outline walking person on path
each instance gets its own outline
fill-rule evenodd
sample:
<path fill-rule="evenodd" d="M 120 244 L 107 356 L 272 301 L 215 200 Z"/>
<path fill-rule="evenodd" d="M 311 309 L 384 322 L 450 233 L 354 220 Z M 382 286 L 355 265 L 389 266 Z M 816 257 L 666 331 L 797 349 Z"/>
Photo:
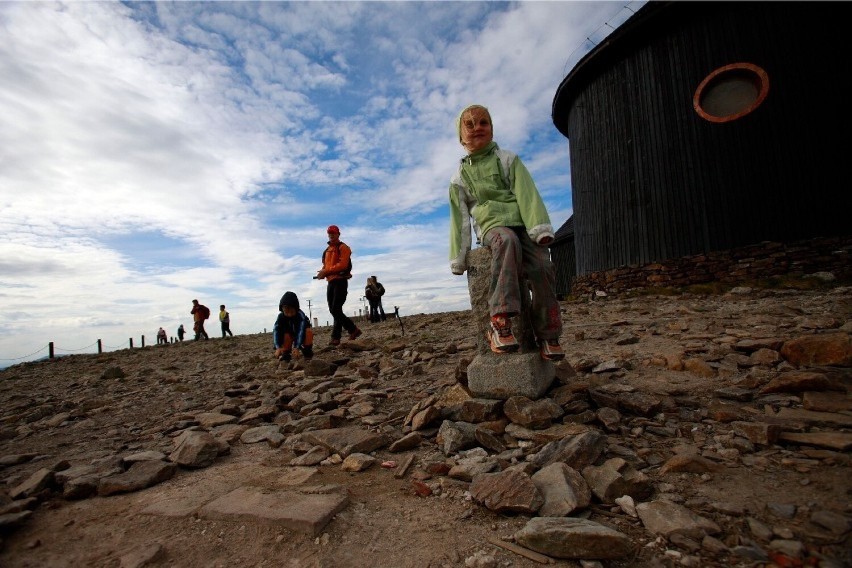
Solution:
<path fill-rule="evenodd" d="M 222 337 L 230 336 L 233 337 L 233 333 L 231 332 L 229 327 L 230 321 L 229 313 L 225 310 L 225 305 L 220 305 L 219 319 L 221 326 Z"/>
<path fill-rule="evenodd" d="M 369 303 L 370 312 L 369 317 L 369 322 L 374 323 L 387 320 L 383 309 L 381 297 L 385 294 L 385 290 L 382 284 L 378 282 L 375 275 L 368 277 L 365 289 L 365 296 Z"/>
<path fill-rule="evenodd" d="M 183 325 L 184 324 L 180 324 L 177 330 L 177 334 L 179 341 L 181 341 L 182 343 L 185 333 L 185 329 Z"/>
<path fill-rule="evenodd" d="M 375 290 L 371 285 L 372 281 L 368 276 L 365 288 L 365 297 L 369 305 L 369 314 L 368 321 L 371 323 L 375 323 L 379 321 L 378 314 L 378 296 Z"/>
<path fill-rule="evenodd" d="M 540 348 L 541 357 L 547 360 L 560 360 L 565 357 L 559 342 L 562 329 L 560 306 L 555 293 L 555 270 L 547 246 L 553 242 L 554 232 L 546 207 L 529 172 L 517 155 L 501 149 L 493 139 L 493 123 L 488 109 L 480 105 L 471 105 L 462 110 L 458 118 L 457 129 L 460 142 L 468 154 L 462 158 L 449 186 L 450 216 L 450 249 L 451 271 L 459 276 L 467 270 L 466 255 L 471 248 L 470 221 L 472 216 L 477 240 L 490 247 L 492 256 L 488 303 L 491 319 L 487 335 L 492 352 L 507 353 L 519 350 L 519 345 L 512 331 L 510 318 L 521 312 L 521 294 L 528 294 L 527 281 L 531 292 L 531 325 Z"/>
<path fill-rule="evenodd" d="M 373 274 L 372 279 L 378 292 L 378 303 L 377 307 L 378 311 L 381 321 L 386 321 L 386 315 L 384 309 L 383 310 L 382 298 L 385 293 L 385 289 L 383 285 L 379 281 L 378 283 L 377 277 Z"/>
<path fill-rule="evenodd" d="M 209 318 L 210 312 L 209 308 L 202 304 L 201 305 L 197 299 L 192 300 L 193 306 L 190 313 L 193 317 L 194 323 L 193 327 L 195 335 L 195 341 L 198 341 L 202 337 L 207 341 L 209 337 L 204 327 L 204 321 Z"/>
<path fill-rule="evenodd" d="M 327 246 L 322 256 L 323 267 L 316 275 L 316 279 L 325 279 L 327 283 L 327 300 L 330 312 L 334 320 L 330 345 L 335 346 L 340 344 L 343 328 L 349 333 L 348 339 L 353 340 L 360 336 L 362 332 L 350 318 L 345 315 L 343 308 L 348 292 L 348 279 L 352 277 L 351 248 L 339 239 L 340 231 L 336 225 L 330 225 L 327 230 L 328 239 Z"/>

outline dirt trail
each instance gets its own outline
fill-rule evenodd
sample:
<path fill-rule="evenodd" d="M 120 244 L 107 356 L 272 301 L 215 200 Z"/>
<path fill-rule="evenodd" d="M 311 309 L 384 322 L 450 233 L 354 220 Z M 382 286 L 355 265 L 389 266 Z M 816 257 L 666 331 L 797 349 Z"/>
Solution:
<path fill-rule="evenodd" d="M 595 502 L 583 515 L 628 535 L 635 545 L 632 556 L 602 562 L 609 567 L 698 565 L 707 567 L 767 565 L 745 555 L 750 546 L 772 555 L 780 549 L 772 541 L 788 541 L 784 557 L 828 567 L 850 565 L 849 529 L 815 525 L 814 515 L 852 523 L 850 451 L 787 443 L 760 446 L 733 434 L 730 422 L 714 409 L 722 404 L 735 406 L 741 420 L 762 422 L 768 409 L 802 409 L 803 392 L 758 393 L 761 387 L 796 367 L 779 357 L 747 362 L 732 346 L 741 341 L 851 333 L 852 299 L 848 287 L 824 291 L 744 291 L 717 296 L 653 296 L 564 303 L 563 342 L 574 377 L 562 380 L 583 394 L 603 385 L 622 384 L 663 400 L 662 411 L 648 418 L 622 411 L 619 429 L 607 432 L 607 459 L 627 450 L 640 457 L 655 486 L 654 498 L 668 497 L 719 524 L 718 549 L 700 540 L 658 537 L 618 507 Z M 438 423 L 424 430 L 422 444 L 407 452 L 374 451 L 378 463 L 361 472 L 347 472 L 334 463 L 295 468 L 289 462 L 307 449 L 295 444 L 235 443 L 209 467 L 179 470 L 173 478 L 138 492 L 66 501 L 55 487 L 35 495 L 29 518 L 0 532 L 0 567 L 156 566 L 189 568 L 289 566 L 300 567 L 534 567 L 542 564 L 492 543 L 495 539 L 509 543 L 531 516 L 494 513 L 471 499 L 467 481 L 425 473 L 430 464 L 454 461 L 435 444 Z M 199 413 L 230 408 L 240 415 L 310 384 L 297 364 L 288 369 L 274 361 L 266 334 L 233 337 L 16 365 L 0 372 L 0 476 L 0 508 L 11 506 L 10 493 L 40 468 L 61 468 L 61 462 L 90 463 L 149 449 L 170 454 L 174 436 Z M 402 438 L 404 417 L 419 400 L 448 392 L 473 355 L 474 328 L 469 311 L 405 317 L 405 336 L 396 321 L 363 325 L 364 337 L 347 348 L 328 348 L 328 329 L 317 329 L 317 358 L 338 366 L 335 377 L 346 376 L 335 411 L 345 422 Z M 256 520 L 209 520 L 178 504 L 201 502 L 245 484 L 273 491 L 296 487 L 343 488 L 350 503 L 315 537 Z M 724 467 L 717 473 L 660 473 L 660 467 L 686 445 Z M 594 401 L 586 395 L 566 404 L 565 422 L 583 422 L 601 430 Z M 848 434 L 850 426 L 829 422 L 797 425 L 799 430 Z M 837 384 L 852 386 L 849 367 L 815 368 Z M 415 461 L 403 477 L 379 464 L 385 460 L 401 463 L 412 454 Z M 719 388 L 750 392 L 740 400 L 720 397 Z M 433 494 L 419 497 L 415 481 L 422 481 Z M 119 367 L 125 377 L 106 379 L 105 371 Z M 578 561 L 553 559 L 556 566 L 580 566 Z M 9 465 L 9 456 L 31 455 L 31 459 Z M 618 363 L 605 372 L 594 368 L 613 361 Z M 781 505 L 792 505 L 792 516 L 784 517 Z M 831 391 L 847 401 L 850 394 Z"/>

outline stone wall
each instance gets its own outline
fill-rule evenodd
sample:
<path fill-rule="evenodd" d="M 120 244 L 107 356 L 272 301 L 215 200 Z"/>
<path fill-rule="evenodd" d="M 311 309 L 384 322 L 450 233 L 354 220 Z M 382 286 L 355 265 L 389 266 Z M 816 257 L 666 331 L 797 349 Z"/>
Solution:
<path fill-rule="evenodd" d="M 852 277 L 852 237 L 835 237 L 808 240 L 794 243 L 763 242 L 745 247 L 690 256 L 642 265 L 632 265 L 615 269 L 577 276 L 572 285 L 572 295 L 583 296 L 599 290 L 611 293 L 640 288 L 659 287 L 678 287 L 711 282 L 738 283 L 778 276 L 802 276 L 819 272 L 832 272 L 837 279 L 847 280 Z"/>

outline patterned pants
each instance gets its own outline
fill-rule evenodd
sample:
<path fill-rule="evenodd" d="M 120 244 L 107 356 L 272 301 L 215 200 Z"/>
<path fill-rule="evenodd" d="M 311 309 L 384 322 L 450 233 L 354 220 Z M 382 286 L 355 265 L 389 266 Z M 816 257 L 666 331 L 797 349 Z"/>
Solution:
<path fill-rule="evenodd" d="M 531 324 L 537 340 L 558 339 L 562 330 L 560 307 L 554 292 L 555 284 L 555 270 L 549 256 L 549 251 L 547 247 L 537 245 L 532 241 L 523 227 L 494 227 L 487 232 L 482 243 L 489 247 L 492 253 L 491 276 L 489 291 L 489 309 L 491 315 L 505 314 L 509 316 L 517 315 L 521 308 L 521 293 L 528 293 L 527 284 L 531 293 Z"/>

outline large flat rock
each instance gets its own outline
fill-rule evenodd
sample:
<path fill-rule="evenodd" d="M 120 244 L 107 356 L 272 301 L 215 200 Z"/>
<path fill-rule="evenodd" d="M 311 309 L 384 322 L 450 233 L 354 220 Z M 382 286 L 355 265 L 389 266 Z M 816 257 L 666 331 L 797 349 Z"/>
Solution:
<path fill-rule="evenodd" d="M 214 500 L 202 507 L 199 513 L 201 518 L 220 520 L 233 520 L 275 524 L 297 532 L 314 536 L 318 535 L 334 516 L 348 504 L 348 496 L 344 493 L 316 494 L 305 494 L 294 491 L 266 491 L 257 487 L 244 486 Z"/>
<path fill-rule="evenodd" d="M 145 506 L 141 513 L 169 517 L 182 517 L 194 514 L 208 503 L 227 494 L 237 488 L 246 485 L 261 486 L 271 490 L 286 489 L 306 483 L 317 473 L 317 468 L 298 467 L 285 469 L 249 463 L 226 463 L 216 464 L 204 471 L 207 475 L 181 476 L 147 490 L 144 494 Z"/>

